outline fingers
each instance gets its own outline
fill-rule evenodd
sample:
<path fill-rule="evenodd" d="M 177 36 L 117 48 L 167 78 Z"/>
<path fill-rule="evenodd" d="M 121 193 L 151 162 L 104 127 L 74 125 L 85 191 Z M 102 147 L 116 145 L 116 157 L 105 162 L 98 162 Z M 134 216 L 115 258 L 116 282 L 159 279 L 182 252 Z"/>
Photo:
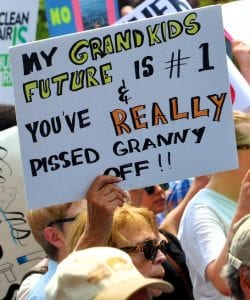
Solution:
<path fill-rule="evenodd" d="M 248 182 L 250 183 L 250 169 L 249 169 L 246 174 L 242 182 L 243 185 L 245 183 Z"/>
<path fill-rule="evenodd" d="M 120 197 L 125 198 L 127 197 L 127 193 L 124 190 L 113 184 L 106 184 L 108 185 L 104 186 L 98 190 L 105 196 L 108 195 L 111 193 L 116 193 L 118 197 L 119 196 L 122 196 Z"/>
<path fill-rule="evenodd" d="M 97 176 L 91 185 L 90 188 L 91 189 L 99 190 L 106 186 L 108 184 L 114 184 L 119 182 L 123 180 L 119 177 L 114 176 L 110 175 L 100 175 L 98 176 Z"/>
<path fill-rule="evenodd" d="M 115 184 L 121 181 L 121 178 L 113 176 L 107 175 L 100 175 L 102 176 L 97 176 L 91 185 L 87 193 L 88 205 L 89 210 L 91 209 L 93 212 L 93 208 L 97 212 L 99 209 L 102 213 L 113 214 L 114 210 L 117 206 L 121 206 L 127 201 L 128 195 L 123 189 L 120 188 Z"/>

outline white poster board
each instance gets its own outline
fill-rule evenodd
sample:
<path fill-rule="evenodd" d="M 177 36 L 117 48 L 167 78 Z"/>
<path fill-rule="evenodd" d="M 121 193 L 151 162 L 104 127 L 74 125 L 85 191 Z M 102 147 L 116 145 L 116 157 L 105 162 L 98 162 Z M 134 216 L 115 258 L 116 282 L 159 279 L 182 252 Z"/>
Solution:
<path fill-rule="evenodd" d="M 192 8 L 189 3 L 185 0 L 173 0 L 175 1 L 167 0 L 146 0 L 136 7 L 129 13 L 117 21 L 115 24 L 128 22 L 138 20 L 155 16 L 163 15 L 173 13 L 178 11 L 182 11 L 187 10 Z"/>
<path fill-rule="evenodd" d="M 234 39 L 242 40 L 249 44 L 250 46 L 250 1 L 248 0 L 236 0 L 238 1 L 233 1 L 229 3 L 225 4 L 222 5 L 222 11 L 224 27 L 231 35 Z"/>
<path fill-rule="evenodd" d="M 64 36 L 10 48 L 11 62 L 14 71 L 13 75 L 19 131 L 28 205 L 32 208 L 72 201 L 83 197 L 89 185 L 96 176 L 103 173 L 116 175 L 122 177 L 121 187 L 128 189 L 137 188 L 163 182 L 236 168 L 237 164 L 235 140 L 226 59 L 221 10 L 220 5 L 192 10 Z M 211 18 L 217 21 L 210 23 Z"/>
<path fill-rule="evenodd" d="M 0 103 L 5 103 L 14 104 L 14 95 L 12 79 L 12 74 L 10 64 L 9 56 L 8 47 L 22 43 L 30 42 L 35 40 L 38 12 L 38 8 L 39 0 L 14 0 L 8 1 L 4 0 L 0 0 Z"/>
<path fill-rule="evenodd" d="M 0 132 L 0 220 L 0 230 L 1 234 L 0 243 L 0 299 L 15 299 L 14 296 L 18 288 L 24 274 L 44 257 L 44 252 L 34 240 L 27 222 L 26 217 L 27 211 L 22 169 L 21 158 L 17 127 L 16 126 Z"/>

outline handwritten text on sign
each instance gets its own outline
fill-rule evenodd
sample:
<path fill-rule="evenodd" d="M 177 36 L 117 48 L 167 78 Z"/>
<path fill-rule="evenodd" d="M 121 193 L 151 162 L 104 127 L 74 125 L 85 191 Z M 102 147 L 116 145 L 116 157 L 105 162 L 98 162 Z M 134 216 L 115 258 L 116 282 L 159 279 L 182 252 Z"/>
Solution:
<path fill-rule="evenodd" d="M 38 42 L 10 48 L 11 62 L 15 70 L 14 75 L 16 103 L 28 202 L 30 207 L 35 207 L 75 200 L 81 198 L 94 177 L 99 174 L 113 174 L 123 178 L 122 187 L 127 188 L 135 188 L 166 181 L 209 173 L 237 167 L 231 103 L 228 91 L 228 80 L 221 11 L 219 6 L 205 8 L 78 33 Z M 225 161 L 224 151 L 231 152 Z M 211 24 L 210 19 L 218 20 Z"/>

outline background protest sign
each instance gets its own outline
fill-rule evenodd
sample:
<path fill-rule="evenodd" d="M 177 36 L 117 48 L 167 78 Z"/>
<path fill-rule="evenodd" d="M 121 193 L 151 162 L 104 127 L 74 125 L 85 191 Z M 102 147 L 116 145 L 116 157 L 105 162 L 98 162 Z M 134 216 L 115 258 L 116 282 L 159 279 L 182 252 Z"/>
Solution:
<path fill-rule="evenodd" d="M 10 1 L 0 0 L 1 13 L 0 16 L 0 103 L 7 103 L 14 104 L 14 96 L 11 71 L 9 57 L 8 47 L 11 46 L 32 41 L 35 40 L 36 29 L 37 23 L 38 5 L 39 1 L 37 0 L 32 1 L 26 0 L 14 0 Z"/>
<path fill-rule="evenodd" d="M 230 98 L 221 10 L 220 5 L 203 8 L 82 32 L 10 48 L 12 66 L 15 70 L 14 75 L 16 105 L 26 190 L 29 207 L 36 207 L 72 201 L 82 198 L 91 181 L 99 174 L 113 174 L 123 178 L 121 186 L 126 189 L 136 188 L 158 183 L 236 168 L 237 163 L 231 99 Z"/>
<path fill-rule="evenodd" d="M 111 0 L 107 1 L 103 0 L 45 0 L 46 15 L 48 24 L 49 34 L 52 37 L 72 33 L 74 32 L 92 29 L 114 24 L 114 22 L 120 17 L 119 10 L 118 0 Z"/>
<path fill-rule="evenodd" d="M 45 0 L 46 18 L 47 18 L 48 28 L 50 36 L 56 36 L 71 33 L 78 31 L 82 31 L 83 29 L 82 19 L 80 9 L 79 0 Z"/>
<path fill-rule="evenodd" d="M 123 17 L 119 19 L 116 23 L 123 23 L 142 19 L 151 17 L 156 16 L 173 13 L 177 11 L 187 10 L 192 8 L 188 2 L 184 0 L 148 0 L 144 1 L 129 13 Z"/>
<path fill-rule="evenodd" d="M 26 220 L 26 214 L 27 210 L 23 179 L 21 158 L 17 127 L 15 126 L 0 133 L 0 184 L 0 229 L 1 233 L 0 246 L 0 299 L 15 299 L 14 295 L 18 288 L 24 274 L 44 257 L 44 252 L 34 240 Z"/>
<path fill-rule="evenodd" d="M 86 30 L 103 27 L 106 26 L 114 24 L 116 20 L 120 17 L 119 10 L 119 5 L 118 0 L 108 0 L 110 1 L 102 0 L 79 0 L 81 11 L 83 25 L 83 29 Z"/>
<path fill-rule="evenodd" d="M 222 5 L 222 11 L 224 27 L 231 35 L 234 39 L 242 40 L 249 44 L 250 44 L 250 20 L 249 16 L 250 8 L 250 1 L 248 0 L 237 0 L 239 1 L 235 1 L 225 4 Z"/>
<path fill-rule="evenodd" d="M 250 34 L 249 30 L 250 26 L 249 14 L 250 8 L 250 2 L 245 0 L 242 0 L 222 5 L 223 25 L 224 23 L 225 32 L 228 39 L 232 41 L 233 39 L 240 40 L 244 41 L 250 45 Z M 243 111 L 250 112 L 250 87 L 248 83 L 237 68 L 229 57 L 227 60 L 228 62 L 229 78 L 231 86 L 231 91 L 234 109 Z"/>
<path fill-rule="evenodd" d="M 232 61 L 229 57 L 227 57 L 227 61 L 228 65 L 229 75 L 231 94 L 233 105 L 234 110 L 238 110 L 246 112 L 250 112 L 250 87 L 248 83 L 245 79 Z"/>

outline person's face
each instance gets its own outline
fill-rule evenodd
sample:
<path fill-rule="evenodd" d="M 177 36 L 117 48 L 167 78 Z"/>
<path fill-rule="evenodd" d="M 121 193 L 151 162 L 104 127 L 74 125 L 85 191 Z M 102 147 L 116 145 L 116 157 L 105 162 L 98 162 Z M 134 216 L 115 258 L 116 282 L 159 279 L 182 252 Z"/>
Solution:
<path fill-rule="evenodd" d="M 152 194 L 148 194 L 143 188 L 142 201 L 142 206 L 146 207 L 150 210 L 154 212 L 154 214 L 160 213 L 164 211 L 166 208 L 166 198 L 171 192 L 169 188 L 167 191 L 165 191 L 158 185 L 154 185 L 154 190 Z"/>
<path fill-rule="evenodd" d="M 153 261 L 146 259 L 143 252 L 127 252 L 131 257 L 133 262 L 136 267 L 145 277 L 156 278 L 162 279 L 165 273 L 162 263 L 166 261 L 165 255 L 158 249 L 156 257 Z M 131 247 L 135 247 L 143 244 L 147 240 L 153 240 L 157 239 L 157 238 L 154 232 L 150 230 L 143 230 L 139 232 L 131 228 L 126 228 L 126 225 L 120 233 L 127 239 L 127 242 L 123 241 L 118 244 L 117 248 Z M 157 290 L 150 289 L 150 295 L 157 296 L 161 294 L 161 291 Z"/>

